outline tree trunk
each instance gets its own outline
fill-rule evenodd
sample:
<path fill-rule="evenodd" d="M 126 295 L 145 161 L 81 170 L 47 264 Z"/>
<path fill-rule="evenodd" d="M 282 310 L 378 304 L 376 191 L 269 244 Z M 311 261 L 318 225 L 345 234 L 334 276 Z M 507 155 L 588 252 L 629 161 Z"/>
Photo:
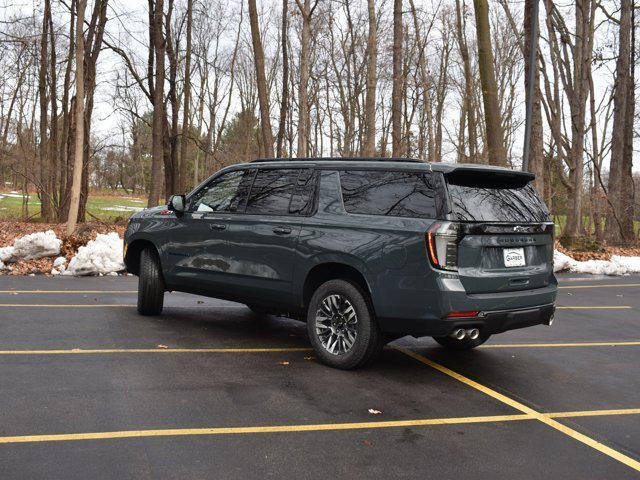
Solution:
<path fill-rule="evenodd" d="M 273 157 L 273 137 L 270 122 L 270 113 L 264 62 L 264 53 L 259 28 L 256 0 L 248 0 L 248 5 L 255 67 L 261 123 L 261 132 L 262 140 L 265 156 L 270 158 Z"/>
<path fill-rule="evenodd" d="M 281 45 L 282 51 L 282 95 L 280 109 L 279 123 L 277 137 L 277 143 L 276 156 L 281 159 L 284 156 L 283 145 L 286 126 L 286 120 L 289 97 L 289 69 L 288 46 L 288 6 L 289 0 L 283 0 L 282 7 Z"/>
<path fill-rule="evenodd" d="M 621 0 L 621 7 L 618 48 L 618 54 L 614 87 L 614 113 L 611 143 L 611 151 L 610 170 L 608 182 L 608 195 L 610 206 L 606 215 L 605 238 L 609 243 L 618 244 L 630 239 L 623 236 L 629 230 L 625 228 L 623 217 L 626 207 L 627 193 L 624 178 L 625 174 L 631 177 L 631 172 L 624 171 L 625 156 L 629 154 L 627 142 L 629 118 L 633 119 L 633 93 L 631 77 L 631 54 L 632 0 Z"/>
<path fill-rule="evenodd" d="M 166 47 L 165 40 L 163 33 L 163 11 L 164 9 L 163 0 L 155 0 L 153 12 L 153 22 L 152 27 L 153 46 L 155 62 L 155 79 L 153 91 L 153 112 L 152 135 L 152 161 L 150 185 L 148 203 L 147 207 L 153 207 L 159 205 L 162 188 L 162 165 L 164 161 L 164 143 L 165 115 L 164 111 L 165 51 Z"/>
<path fill-rule="evenodd" d="M 589 82 L 591 75 L 591 67 L 593 47 L 594 25 L 593 19 L 597 1 L 592 0 L 577 0 L 575 7 L 575 44 L 572 52 L 573 56 L 573 83 L 569 100 L 571 116 L 571 143 L 568 157 L 570 194 L 567 212 L 567 219 L 563 237 L 568 246 L 583 234 L 582 222 L 584 159 L 584 148 L 586 105 L 589 89 Z"/>
<path fill-rule="evenodd" d="M 76 110 L 75 121 L 76 125 L 75 132 L 75 141 L 74 158 L 73 177 L 71 189 L 69 213 L 67 220 L 66 231 L 67 235 L 72 235 L 76 228 L 80 199 L 80 194 L 82 179 L 84 144 L 84 31 L 84 18 L 87 0 L 77 0 L 76 31 L 76 99 L 75 106 Z"/>
<path fill-rule="evenodd" d="M 185 64 L 184 91 L 183 100 L 184 104 L 181 143 L 181 148 L 179 166 L 179 179 L 178 192 L 182 193 L 186 191 L 186 182 L 187 160 L 189 138 L 190 120 L 191 82 L 191 66 L 192 34 L 193 0 L 187 0 L 187 20 L 186 33 L 187 37 L 186 41 Z"/>
<path fill-rule="evenodd" d="M 39 135 L 39 159 L 40 175 L 38 181 L 38 192 L 41 204 L 41 216 L 46 221 L 50 221 L 52 217 L 52 210 L 50 184 L 50 157 L 48 153 L 48 102 L 47 83 L 48 73 L 47 69 L 48 63 L 48 40 L 49 18 L 51 14 L 50 0 L 45 0 L 40 46 L 40 62 L 38 80 L 38 91 L 40 110 Z"/>
<path fill-rule="evenodd" d="M 403 36 L 402 13 L 403 4 L 402 0 L 394 0 L 393 19 L 393 74 L 392 97 L 391 113 L 392 121 L 392 157 L 400 157 L 404 155 L 402 136 L 402 100 L 403 78 Z"/>
<path fill-rule="evenodd" d="M 465 80 L 464 89 L 463 107 L 466 118 L 466 125 L 468 133 L 468 143 L 469 147 L 468 158 L 468 162 L 475 163 L 478 161 L 477 156 L 477 130 L 474 104 L 473 100 L 474 94 L 474 81 L 467 41 L 466 36 L 466 22 L 464 19 L 463 5 L 460 4 L 460 0 L 456 0 L 456 32 L 457 40 L 463 65 L 464 79 Z"/>
<path fill-rule="evenodd" d="M 476 30 L 478 46 L 478 61 L 483 99 L 489 160 L 489 165 L 507 166 L 507 160 L 504 145 L 504 138 L 498 99 L 497 85 L 494 67 L 494 60 L 492 50 L 489 17 L 489 9 L 487 0 L 474 0 L 474 5 L 476 21 Z"/>
<path fill-rule="evenodd" d="M 536 56 L 535 64 L 532 66 L 530 63 L 532 13 L 534 6 L 539 0 L 525 0 L 524 31 L 524 48 L 523 52 L 524 56 L 525 64 L 524 82 L 526 95 L 528 100 L 529 88 L 529 73 L 531 68 L 535 68 L 534 75 L 534 83 L 532 105 L 531 132 L 529 148 L 529 172 L 536 174 L 535 186 L 540 193 L 544 192 L 544 170 L 543 131 L 539 69 L 539 52 Z"/>
<path fill-rule="evenodd" d="M 364 133 L 365 131 L 363 154 L 366 157 L 375 157 L 376 115 L 376 99 L 377 77 L 377 20 L 374 0 L 367 0 L 368 8 L 368 32 L 366 74 L 366 91 L 364 121 Z"/>
<path fill-rule="evenodd" d="M 296 0 L 302 15 L 301 49 L 300 58 L 300 77 L 298 95 L 298 102 L 299 106 L 297 156 L 302 159 L 308 155 L 308 137 L 309 115 L 308 88 L 310 73 L 310 53 L 311 31 L 311 17 L 312 13 L 311 0 L 304 0 L 304 4 L 301 4 L 299 0 Z"/>

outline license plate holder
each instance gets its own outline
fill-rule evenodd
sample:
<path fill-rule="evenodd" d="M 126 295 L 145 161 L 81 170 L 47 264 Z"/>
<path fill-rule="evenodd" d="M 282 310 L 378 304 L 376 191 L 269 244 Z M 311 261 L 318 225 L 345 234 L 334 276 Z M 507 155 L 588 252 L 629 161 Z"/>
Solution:
<path fill-rule="evenodd" d="M 526 261 L 524 253 L 524 248 L 520 247 L 521 248 L 503 248 L 503 255 L 505 267 L 509 268 L 526 266 Z"/>

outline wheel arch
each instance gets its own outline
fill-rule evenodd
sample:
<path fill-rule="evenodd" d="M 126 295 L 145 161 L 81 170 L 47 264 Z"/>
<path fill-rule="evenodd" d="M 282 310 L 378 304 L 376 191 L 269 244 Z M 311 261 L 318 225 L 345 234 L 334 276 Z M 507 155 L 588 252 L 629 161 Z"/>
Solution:
<path fill-rule="evenodd" d="M 137 275 L 139 274 L 141 252 L 145 249 L 150 249 L 155 252 L 159 259 L 159 251 L 155 244 L 150 240 L 143 238 L 139 238 L 128 243 L 124 260 L 127 272 Z"/>
<path fill-rule="evenodd" d="M 327 261 L 319 263 L 310 268 L 305 277 L 302 290 L 302 300 L 304 309 L 308 308 L 310 302 L 314 292 L 318 287 L 327 281 L 335 279 L 342 279 L 347 280 L 357 285 L 368 298 L 367 299 L 371 305 L 372 291 L 366 277 L 360 269 L 350 264 L 338 261 Z"/>

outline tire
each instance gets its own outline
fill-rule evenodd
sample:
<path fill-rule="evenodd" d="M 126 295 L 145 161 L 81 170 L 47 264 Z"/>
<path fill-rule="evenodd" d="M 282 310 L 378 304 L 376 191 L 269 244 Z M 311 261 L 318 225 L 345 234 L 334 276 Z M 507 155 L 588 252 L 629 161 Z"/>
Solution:
<path fill-rule="evenodd" d="M 150 316 L 158 315 L 162 312 L 165 287 L 159 260 L 156 252 L 150 249 L 145 249 L 141 252 L 140 259 L 137 310 L 141 315 Z"/>
<path fill-rule="evenodd" d="M 477 347 L 482 344 L 486 342 L 491 336 L 490 334 L 481 334 L 475 339 L 471 339 L 467 337 L 461 340 L 456 339 L 448 336 L 442 337 L 433 337 L 435 341 L 444 347 L 448 349 L 456 350 L 461 351 L 470 350 Z"/>
<path fill-rule="evenodd" d="M 334 368 L 346 370 L 360 368 L 373 362 L 380 354 L 387 340 L 381 333 L 367 295 L 356 285 L 348 281 L 337 279 L 325 282 L 314 292 L 307 311 L 307 327 L 309 338 L 318 358 L 325 364 Z"/>

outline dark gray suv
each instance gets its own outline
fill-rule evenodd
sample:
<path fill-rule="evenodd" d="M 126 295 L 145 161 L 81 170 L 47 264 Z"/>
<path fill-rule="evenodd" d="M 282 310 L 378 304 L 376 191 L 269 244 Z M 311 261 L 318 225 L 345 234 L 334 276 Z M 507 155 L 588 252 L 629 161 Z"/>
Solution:
<path fill-rule="evenodd" d="M 145 210 L 132 217 L 125 235 L 125 262 L 129 271 L 139 276 L 138 311 L 145 316 L 161 314 L 165 290 L 188 292 L 244 303 L 257 314 L 275 314 L 307 321 L 310 340 L 323 363 L 348 370 L 372 362 L 387 342 L 404 335 L 431 336 L 443 346 L 454 349 L 471 349 L 485 342 L 491 335 L 513 329 L 552 323 L 557 286 L 553 271 L 553 226 L 546 207 L 531 184 L 534 175 L 495 167 L 455 164 L 430 164 L 414 160 L 320 159 L 296 159 L 288 160 L 262 160 L 234 166 L 219 171 L 187 195 L 174 195 L 167 206 Z"/>

